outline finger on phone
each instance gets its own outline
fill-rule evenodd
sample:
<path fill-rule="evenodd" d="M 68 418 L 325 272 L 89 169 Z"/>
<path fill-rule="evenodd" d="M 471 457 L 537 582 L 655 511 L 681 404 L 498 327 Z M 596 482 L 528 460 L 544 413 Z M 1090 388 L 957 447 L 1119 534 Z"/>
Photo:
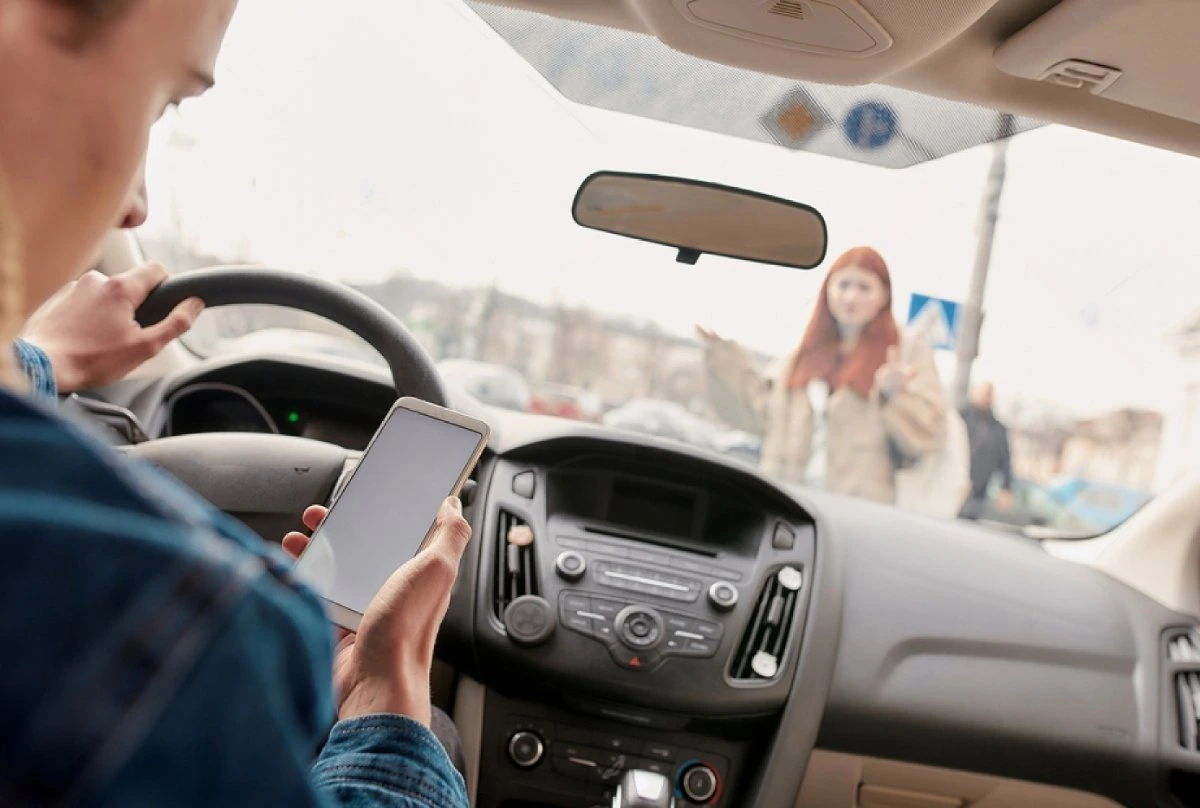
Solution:
<path fill-rule="evenodd" d="M 293 531 L 285 535 L 281 543 L 285 552 L 294 559 L 299 558 L 309 543 L 309 537 L 299 532 Z"/>
<path fill-rule="evenodd" d="M 450 497 L 444 501 L 438 513 L 435 529 L 428 548 L 441 555 L 456 568 L 465 550 L 471 535 L 471 527 L 462 515 L 462 505 L 456 497 Z"/>
<path fill-rule="evenodd" d="M 320 505 L 310 505 L 304 512 L 302 516 L 302 522 L 310 531 L 316 530 L 327 514 L 328 509 Z"/>

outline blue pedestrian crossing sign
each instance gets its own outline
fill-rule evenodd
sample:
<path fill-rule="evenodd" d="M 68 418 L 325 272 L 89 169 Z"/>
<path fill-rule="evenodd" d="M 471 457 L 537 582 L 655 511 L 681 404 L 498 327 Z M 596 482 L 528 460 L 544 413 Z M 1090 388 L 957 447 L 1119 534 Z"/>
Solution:
<path fill-rule="evenodd" d="M 864 102 L 853 107 L 847 115 L 843 123 L 843 131 L 849 142 L 860 149 L 871 150 L 882 148 L 894 138 L 898 129 L 898 120 L 895 112 L 889 105 L 878 102 Z"/>
<path fill-rule="evenodd" d="M 915 293 L 911 295 L 907 321 L 909 330 L 925 334 L 934 350 L 956 350 L 961 307 L 958 302 Z"/>

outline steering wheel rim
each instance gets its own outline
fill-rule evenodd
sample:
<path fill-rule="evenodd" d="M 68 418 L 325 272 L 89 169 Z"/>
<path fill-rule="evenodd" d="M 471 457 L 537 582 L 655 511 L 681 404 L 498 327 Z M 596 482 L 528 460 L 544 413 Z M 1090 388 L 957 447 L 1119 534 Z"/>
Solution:
<path fill-rule="evenodd" d="M 430 356 L 407 328 L 388 310 L 362 293 L 343 285 L 293 272 L 243 265 L 229 265 L 188 272 L 168 279 L 150 294 L 135 314 L 135 318 L 143 327 L 159 322 L 185 299 L 199 297 L 209 309 L 229 305 L 274 305 L 305 311 L 338 323 L 362 338 L 382 355 L 389 367 L 397 394 L 415 397 L 443 407 L 449 405 L 447 392 Z"/>
<path fill-rule="evenodd" d="M 268 541 L 276 542 L 289 530 L 301 529 L 300 516 L 307 504 L 326 503 L 359 454 L 332 444 L 298 436 L 246 433 L 200 433 L 154 439 L 124 448 L 127 453 L 164 469 L 216 507 L 237 518 Z M 152 292 L 134 316 L 143 327 L 160 321 L 185 299 L 198 296 L 209 307 L 243 304 L 278 305 L 322 316 L 350 329 L 382 354 L 390 368 L 396 393 L 446 407 L 449 399 L 431 358 L 411 333 L 386 309 L 360 292 L 334 283 L 285 271 L 247 266 L 225 266 L 195 271 L 171 278 Z"/>

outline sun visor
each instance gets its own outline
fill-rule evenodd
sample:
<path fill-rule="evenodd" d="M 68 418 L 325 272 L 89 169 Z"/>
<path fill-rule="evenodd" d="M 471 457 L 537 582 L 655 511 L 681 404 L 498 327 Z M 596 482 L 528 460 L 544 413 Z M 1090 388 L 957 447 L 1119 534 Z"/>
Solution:
<path fill-rule="evenodd" d="M 1195 77 L 1200 75 L 1200 50 L 1195 45 L 1200 28 L 1200 3 L 1193 0 L 1065 0 L 996 48 L 993 59 L 999 69 L 1016 77 L 1062 85 L 1120 103 L 1200 124 L 1200 98 L 1195 89 Z"/>

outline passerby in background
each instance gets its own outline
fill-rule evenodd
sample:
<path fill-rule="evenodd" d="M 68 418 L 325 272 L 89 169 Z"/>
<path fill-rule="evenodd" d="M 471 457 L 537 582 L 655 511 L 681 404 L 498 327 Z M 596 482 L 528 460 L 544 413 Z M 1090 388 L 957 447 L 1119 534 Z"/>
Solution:
<path fill-rule="evenodd" d="M 807 484 L 884 503 L 896 503 L 895 473 L 941 447 L 945 435 L 946 403 L 930 347 L 923 341 L 904 342 L 892 312 L 892 288 L 888 267 L 876 249 L 858 246 L 841 255 L 830 267 L 800 344 L 774 372 L 762 375 L 745 349 L 705 328 L 696 329 L 706 346 L 709 391 L 715 409 L 730 425 L 765 436 L 761 460 L 762 471 L 781 482 Z"/>
<path fill-rule="evenodd" d="M 998 475 L 1000 490 L 994 505 L 1001 510 L 1008 510 L 1012 504 L 1012 473 L 1010 443 L 1007 428 L 996 416 L 993 409 L 995 387 L 986 381 L 974 387 L 968 404 L 961 413 L 967 428 L 970 445 L 970 468 L 971 490 L 959 516 L 965 519 L 979 519 L 988 504 L 988 492 L 993 481 Z"/>

